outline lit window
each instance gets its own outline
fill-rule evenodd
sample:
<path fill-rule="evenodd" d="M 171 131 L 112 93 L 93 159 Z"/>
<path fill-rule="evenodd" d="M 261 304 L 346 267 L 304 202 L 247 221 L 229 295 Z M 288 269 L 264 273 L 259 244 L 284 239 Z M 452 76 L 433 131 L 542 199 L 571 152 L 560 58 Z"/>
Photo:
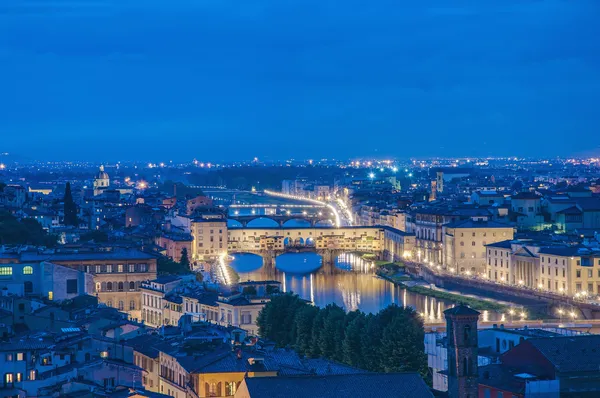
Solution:
<path fill-rule="evenodd" d="M 20 352 L 18 353 L 17 354 L 17 361 L 23 361 L 24 359 L 24 353 Z"/>
<path fill-rule="evenodd" d="M 36 380 L 36 370 L 30 370 L 29 373 L 29 380 L 33 381 Z"/>
<path fill-rule="evenodd" d="M 32 275 L 33 273 L 33 267 L 29 266 L 25 266 L 23 269 L 23 274 L 26 275 Z"/>
<path fill-rule="evenodd" d="M 13 374 L 11 373 L 6 373 L 5 376 L 5 384 L 9 384 L 14 382 Z"/>
<path fill-rule="evenodd" d="M 48 293 L 48 298 L 49 300 L 53 300 L 53 293 L 54 292 L 50 291 Z"/>
<path fill-rule="evenodd" d="M 3 266 L 5 267 L 0 267 L 0 276 L 12 276 L 12 267 L 10 266 Z"/>

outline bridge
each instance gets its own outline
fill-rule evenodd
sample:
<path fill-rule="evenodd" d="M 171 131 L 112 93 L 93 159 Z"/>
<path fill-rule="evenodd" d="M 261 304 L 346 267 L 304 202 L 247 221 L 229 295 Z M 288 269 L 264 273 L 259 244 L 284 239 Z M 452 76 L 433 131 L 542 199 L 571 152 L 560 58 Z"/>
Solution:
<path fill-rule="evenodd" d="M 317 253 L 322 257 L 324 266 L 332 265 L 337 257 L 344 252 L 364 252 L 374 254 L 376 258 L 391 261 L 397 261 L 414 248 L 415 236 L 389 227 L 320 227 L 298 227 L 294 228 L 278 227 L 248 228 L 228 228 L 228 253 L 251 253 L 263 257 L 263 265 L 273 265 L 276 257 L 284 253 L 309 251 Z"/>
<path fill-rule="evenodd" d="M 236 214 L 236 213 L 228 215 L 227 219 L 239 222 L 243 227 L 247 227 L 250 222 L 259 219 L 268 219 L 274 221 L 282 228 L 286 222 L 293 220 L 298 220 L 307 221 L 313 227 L 322 222 L 329 222 L 333 223 L 332 215 L 321 212 L 314 214 L 296 214 L 289 212 L 286 214 L 279 214 L 272 212 L 274 213 L 266 214 Z"/>

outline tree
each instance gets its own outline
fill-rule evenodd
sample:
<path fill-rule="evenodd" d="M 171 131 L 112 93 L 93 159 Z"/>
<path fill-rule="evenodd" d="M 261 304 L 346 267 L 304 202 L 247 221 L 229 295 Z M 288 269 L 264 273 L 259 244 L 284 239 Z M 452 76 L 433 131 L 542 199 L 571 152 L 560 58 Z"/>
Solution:
<path fill-rule="evenodd" d="M 343 362 L 355 367 L 364 368 L 365 365 L 362 352 L 362 338 L 367 322 L 367 318 L 364 313 L 357 311 L 357 315 L 348 325 L 345 332 L 345 337 L 342 343 Z"/>
<path fill-rule="evenodd" d="M 103 231 L 97 230 L 92 230 L 81 235 L 80 237 L 80 241 L 85 242 L 93 241 L 97 243 L 101 243 L 108 242 L 109 238 L 107 233 Z"/>
<path fill-rule="evenodd" d="M 260 336 L 274 341 L 278 346 L 283 347 L 287 346 L 291 344 L 292 330 L 296 313 L 301 307 L 307 305 L 305 301 L 299 298 L 299 296 L 289 293 L 274 297 L 268 304 L 266 304 L 260 312 L 257 321 Z"/>
<path fill-rule="evenodd" d="M 180 262 L 179 262 L 181 266 L 189 270 L 190 268 L 190 261 L 189 261 L 187 248 L 184 247 L 181 252 L 181 257 Z"/>
<path fill-rule="evenodd" d="M 322 311 L 325 315 L 323 319 L 323 327 L 320 332 L 318 340 L 319 349 L 323 357 L 340 361 L 342 360 L 342 345 L 344 337 L 345 318 L 346 314 L 344 310 L 335 304 L 329 304 Z"/>
<path fill-rule="evenodd" d="M 255 296 L 257 295 L 257 290 L 255 286 L 248 286 L 244 287 L 242 292 L 244 295 Z"/>
<path fill-rule="evenodd" d="M 51 247 L 56 245 L 57 239 L 55 235 L 49 235 L 36 220 L 31 218 L 26 218 L 19 221 L 18 219 L 8 212 L 0 212 L 0 244 L 26 244 Z"/>
<path fill-rule="evenodd" d="M 70 182 L 67 182 L 65 190 L 64 201 L 64 224 L 70 226 L 78 226 L 77 207 L 75 203 L 74 203 L 71 190 L 71 186 Z"/>
<path fill-rule="evenodd" d="M 310 355 L 312 342 L 312 329 L 315 318 L 320 311 L 320 308 L 310 305 L 306 305 L 299 309 L 294 321 L 294 336 L 295 334 L 294 348 L 301 354 L 306 355 Z"/>

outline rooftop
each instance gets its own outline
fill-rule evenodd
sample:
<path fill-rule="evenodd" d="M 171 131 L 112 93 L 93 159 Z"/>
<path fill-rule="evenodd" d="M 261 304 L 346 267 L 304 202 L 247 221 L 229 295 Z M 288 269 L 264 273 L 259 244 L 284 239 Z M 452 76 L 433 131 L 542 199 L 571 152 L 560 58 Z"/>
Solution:
<path fill-rule="evenodd" d="M 288 398 L 311 398 L 348 397 L 375 398 L 392 397 L 429 398 L 433 396 L 426 384 L 417 373 L 388 373 L 384 374 L 372 373 L 363 373 L 363 374 L 316 376 L 283 376 L 268 378 L 246 378 L 245 382 L 251 396 L 255 397 Z"/>

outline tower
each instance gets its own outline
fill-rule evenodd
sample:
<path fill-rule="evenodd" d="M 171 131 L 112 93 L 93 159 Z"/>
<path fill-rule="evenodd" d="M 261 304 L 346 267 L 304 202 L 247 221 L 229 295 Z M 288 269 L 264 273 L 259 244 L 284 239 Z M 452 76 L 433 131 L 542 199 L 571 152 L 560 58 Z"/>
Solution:
<path fill-rule="evenodd" d="M 464 305 L 459 305 L 444 311 L 447 326 L 448 356 L 448 396 L 451 398 L 478 398 L 478 343 L 477 324 L 480 313 Z"/>
<path fill-rule="evenodd" d="M 94 196 L 100 195 L 104 190 L 108 188 L 110 184 L 110 180 L 108 174 L 104 171 L 104 167 L 105 166 L 101 165 L 98 173 L 93 180 Z"/>

